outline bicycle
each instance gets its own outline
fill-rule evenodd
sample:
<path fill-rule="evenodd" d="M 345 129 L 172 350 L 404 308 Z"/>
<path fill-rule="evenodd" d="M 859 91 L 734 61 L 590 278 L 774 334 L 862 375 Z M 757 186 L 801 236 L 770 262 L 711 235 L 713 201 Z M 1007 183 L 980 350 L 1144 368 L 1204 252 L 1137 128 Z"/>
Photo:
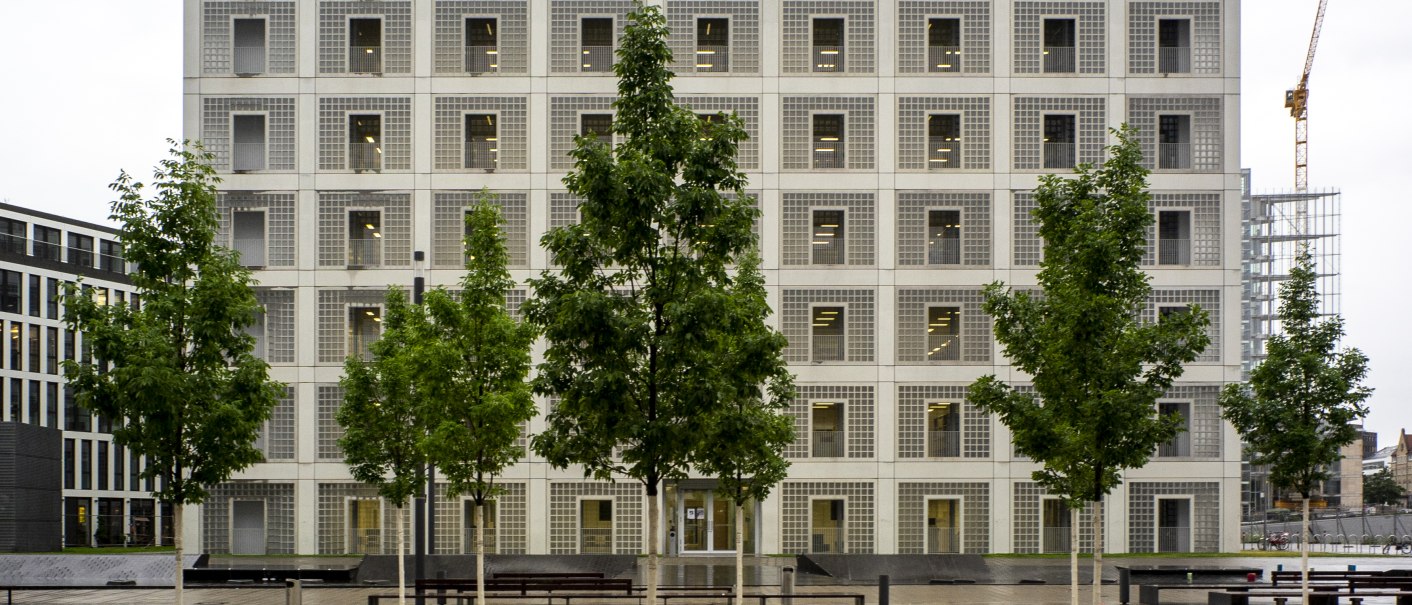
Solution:
<path fill-rule="evenodd" d="M 1412 554 L 1412 540 L 1405 537 L 1400 538 L 1395 536 L 1390 536 L 1382 551 L 1382 554 L 1389 555 L 1394 553 L 1404 555 Z"/>
<path fill-rule="evenodd" d="M 1282 551 L 1288 549 L 1289 545 L 1289 534 L 1286 532 L 1278 532 L 1269 534 L 1260 538 L 1259 547 L 1260 550 L 1267 550 L 1271 548 Z"/>

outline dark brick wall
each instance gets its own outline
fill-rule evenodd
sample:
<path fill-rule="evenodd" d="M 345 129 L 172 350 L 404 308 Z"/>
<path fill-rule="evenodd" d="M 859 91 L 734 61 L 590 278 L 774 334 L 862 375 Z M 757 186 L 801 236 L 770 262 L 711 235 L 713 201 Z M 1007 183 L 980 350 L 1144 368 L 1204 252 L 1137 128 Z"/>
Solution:
<path fill-rule="evenodd" d="M 62 492 L 62 432 L 55 429 L 12 422 L 0 422 L 0 552 L 53 552 L 61 549 Z"/>

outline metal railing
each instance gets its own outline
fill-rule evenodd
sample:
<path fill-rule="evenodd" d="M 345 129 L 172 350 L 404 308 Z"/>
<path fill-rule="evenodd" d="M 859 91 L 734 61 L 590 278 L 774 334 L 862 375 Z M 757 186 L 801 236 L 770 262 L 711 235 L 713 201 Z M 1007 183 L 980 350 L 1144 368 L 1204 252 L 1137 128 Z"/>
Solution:
<path fill-rule="evenodd" d="M 234 238 L 232 241 L 232 249 L 239 254 L 241 266 L 249 267 L 260 267 L 265 265 L 266 242 L 264 238 Z"/>
<path fill-rule="evenodd" d="M 380 238 L 371 238 L 369 239 L 349 239 L 348 244 L 348 265 L 352 267 L 360 267 L 367 268 L 380 266 L 382 262 L 382 247 Z"/>
<path fill-rule="evenodd" d="M 266 147 L 264 143 L 235 143 L 232 150 L 231 165 L 233 171 L 239 172 L 264 170 L 266 166 Z"/>
<path fill-rule="evenodd" d="M 354 528 L 350 532 L 349 554 L 383 554 L 381 528 Z"/>
<path fill-rule="evenodd" d="M 1076 69 L 1076 48 L 1071 46 L 1067 47 L 1059 46 L 1045 46 L 1043 50 L 1043 73 L 1074 73 Z"/>
<path fill-rule="evenodd" d="M 833 458 L 844 457 L 844 431 L 838 430 L 812 430 L 811 457 Z"/>
<path fill-rule="evenodd" d="M 812 47 L 812 59 L 813 65 L 812 72 L 843 72 L 845 68 L 845 49 L 840 46 L 817 46 Z"/>
<path fill-rule="evenodd" d="M 945 169 L 961 169 L 961 141 L 948 137 L 928 137 L 928 169 L 934 170 Z"/>
<path fill-rule="evenodd" d="M 956 527 L 927 527 L 927 554 L 961 553 L 961 538 L 960 529 Z"/>
<path fill-rule="evenodd" d="M 949 73 L 960 72 L 962 67 L 961 58 L 961 46 L 928 46 L 928 71 Z"/>
<path fill-rule="evenodd" d="M 931 457 L 959 457 L 961 453 L 961 432 L 955 428 L 950 430 L 931 430 L 927 431 L 928 450 L 927 455 Z"/>
<path fill-rule="evenodd" d="M 1042 553 L 1066 553 L 1071 552 L 1072 544 L 1071 527 L 1046 527 L 1041 530 L 1041 542 L 1040 547 Z M 1069 513 L 1065 511 L 1066 516 Z"/>
<path fill-rule="evenodd" d="M 729 72 L 730 46 L 698 45 L 695 54 L 695 69 L 699 72 Z"/>
<path fill-rule="evenodd" d="M 1157 457 L 1185 457 L 1191 455 L 1190 440 L 1190 434 L 1186 432 L 1182 432 L 1175 436 L 1173 439 L 1158 446 Z"/>
<path fill-rule="evenodd" d="M 1158 73 L 1191 73 L 1191 48 L 1183 46 L 1175 47 L 1158 47 Z"/>
<path fill-rule="evenodd" d="M 27 255 L 27 251 L 29 240 L 22 236 L 7 234 L 0 234 L 0 250 L 14 254 Z"/>
<path fill-rule="evenodd" d="M 72 265 L 87 267 L 94 267 L 94 251 L 87 249 L 69 247 L 67 253 L 68 263 Z"/>
<path fill-rule="evenodd" d="M 846 168 L 845 147 L 844 140 L 836 141 L 814 141 L 812 151 L 812 167 L 816 169 L 837 169 Z"/>
<path fill-rule="evenodd" d="M 928 264 L 950 265 L 961 264 L 961 248 L 959 239 L 945 238 L 933 236 L 928 240 Z"/>
<path fill-rule="evenodd" d="M 580 554 L 613 554 L 613 528 L 581 528 Z"/>
<path fill-rule="evenodd" d="M 369 170 L 374 171 L 381 170 L 382 162 L 382 152 L 379 144 L 362 141 L 351 141 L 349 145 L 349 170 Z"/>
<path fill-rule="evenodd" d="M 498 166 L 498 145 L 496 141 L 464 141 L 465 168 L 494 169 Z"/>
<path fill-rule="evenodd" d="M 811 529 L 811 536 L 810 553 L 845 553 L 844 542 L 844 527 L 817 527 Z"/>
<path fill-rule="evenodd" d="M 1158 242 L 1158 265 L 1188 265 L 1191 261 L 1191 239 L 1160 238 Z"/>
<path fill-rule="evenodd" d="M 613 64 L 613 46 L 583 46 L 581 49 L 581 72 L 611 72 Z"/>
<path fill-rule="evenodd" d="M 1047 169 L 1057 169 L 1074 168 L 1076 160 L 1076 152 L 1074 143 L 1068 142 L 1045 142 L 1043 146 L 1043 167 Z"/>
<path fill-rule="evenodd" d="M 1175 526 L 1173 527 L 1157 527 L 1157 552 L 1191 552 L 1191 527 Z"/>
<path fill-rule="evenodd" d="M 845 339 L 844 335 L 822 335 L 814 334 L 811 339 L 811 361 L 842 361 L 846 359 Z"/>
<path fill-rule="evenodd" d="M 960 334 L 928 334 L 927 339 L 927 361 L 956 361 L 960 359 Z"/>
<path fill-rule="evenodd" d="M 231 554 L 246 554 L 261 555 L 266 554 L 266 531 L 262 528 L 231 528 Z"/>
<path fill-rule="evenodd" d="M 233 53 L 233 72 L 237 74 L 258 74 L 265 72 L 266 58 L 266 50 L 264 46 L 235 46 Z"/>
<path fill-rule="evenodd" d="M 46 242 L 37 240 L 32 242 L 32 256 L 38 258 L 57 262 L 62 260 L 62 251 L 63 247 L 57 243 Z"/>
<path fill-rule="evenodd" d="M 1165 170 L 1176 169 L 1190 169 L 1192 165 L 1192 152 L 1190 143 L 1160 143 L 1159 148 L 1159 160 L 1158 167 Z"/>
<path fill-rule="evenodd" d="M 126 273 L 126 265 L 124 257 L 106 254 L 99 254 L 99 270 L 116 273 Z"/>
<path fill-rule="evenodd" d="M 495 530 L 487 526 L 484 536 L 485 552 L 488 554 L 493 554 L 497 552 L 497 538 Z M 464 529 L 464 553 L 471 554 L 476 552 L 475 543 L 476 528 L 468 527 Z"/>
<path fill-rule="evenodd" d="M 378 74 L 382 73 L 382 46 L 349 46 L 348 73 L 359 73 Z"/>
<path fill-rule="evenodd" d="M 498 46 L 464 46 L 464 70 L 468 73 L 494 73 L 498 71 Z"/>

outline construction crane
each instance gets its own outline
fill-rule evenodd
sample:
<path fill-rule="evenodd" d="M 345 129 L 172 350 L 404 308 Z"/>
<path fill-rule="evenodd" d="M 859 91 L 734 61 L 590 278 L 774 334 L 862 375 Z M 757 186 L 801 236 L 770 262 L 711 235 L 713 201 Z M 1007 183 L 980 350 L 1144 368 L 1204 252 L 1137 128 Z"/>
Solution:
<path fill-rule="evenodd" d="M 1326 11 L 1328 0 L 1319 0 L 1315 21 L 1302 74 L 1296 87 L 1286 92 L 1285 107 L 1290 109 L 1291 116 L 1295 119 L 1295 188 L 1297 193 L 1305 193 L 1308 189 L 1308 98 L 1309 94 L 1308 83 L 1314 60 Z"/>

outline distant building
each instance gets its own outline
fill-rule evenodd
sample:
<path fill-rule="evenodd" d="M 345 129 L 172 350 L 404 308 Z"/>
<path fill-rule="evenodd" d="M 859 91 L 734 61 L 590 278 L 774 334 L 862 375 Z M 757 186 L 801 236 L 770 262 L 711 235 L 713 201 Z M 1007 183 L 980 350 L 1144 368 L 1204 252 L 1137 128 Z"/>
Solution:
<path fill-rule="evenodd" d="M 1412 437 L 1403 429 L 1400 433 L 1389 461 L 1389 466 L 1392 470 L 1394 480 L 1402 487 L 1412 494 L 1412 461 L 1409 461 L 1409 452 L 1412 452 Z"/>
<path fill-rule="evenodd" d="M 1397 448 L 1395 445 L 1384 447 L 1379 449 L 1370 456 L 1365 457 L 1363 463 L 1363 471 L 1365 475 L 1373 474 L 1389 467 L 1391 458 Z"/>

